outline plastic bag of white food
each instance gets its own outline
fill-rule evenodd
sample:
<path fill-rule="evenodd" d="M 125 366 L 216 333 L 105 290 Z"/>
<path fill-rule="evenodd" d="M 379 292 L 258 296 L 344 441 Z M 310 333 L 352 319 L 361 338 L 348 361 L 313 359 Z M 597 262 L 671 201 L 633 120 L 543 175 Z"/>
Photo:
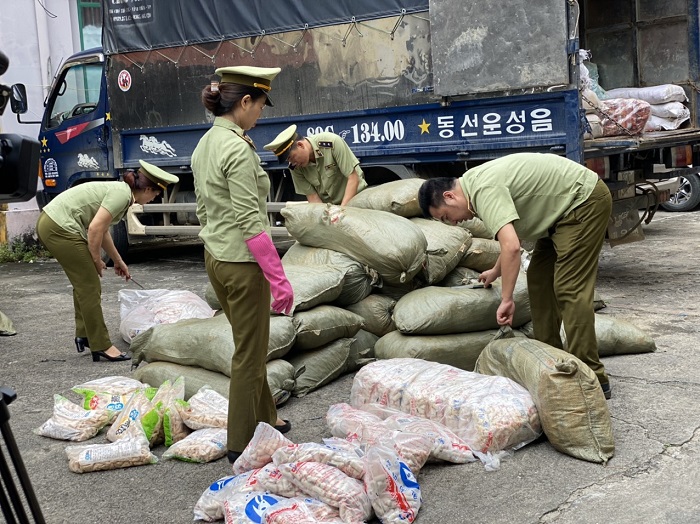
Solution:
<path fill-rule="evenodd" d="M 176 459 L 187 462 L 201 463 L 205 463 L 213 461 L 223 457 L 226 453 L 227 431 L 225 428 L 205 428 L 193 432 L 183 439 L 175 443 L 163 453 L 162 459 Z"/>
<path fill-rule="evenodd" d="M 260 470 L 252 470 L 243 474 L 224 477 L 211 484 L 202 494 L 195 505 L 194 510 L 194 519 L 211 522 L 224 519 L 224 504 L 227 499 L 237 493 L 245 493 L 253 491 L 265 491 L 259 484 L 257 480 L 257 476 Z"/>
<path fill-rule="evenodd" d="M 33 431 L 35 434 L 55 439 L 75 441 L 85 441 L 95 436 L 110 420 L 112 413 L 106 409 L 94 410 L 87 410 L 57 393 L 54 397 L 54 408 L 52 417 Z"/>
<path fill-rule="evenodd" d="M 317 462 L 327 464 L 336 467 L 352 478 L 361 479 L 364 474 L 364 462 L 361 454 L 331 445 L 312 442 L 298 444 L 294 444 L 277 449 L 272 456 L 273 463 L 277 465 L 292 462 Z"/>
<path fill-rule="evenodd" d="M 261 422 L 256 427 L 254 434 L 251 440 L 233 465 L 233 472 L 237 474 L 250 470 L 260 468 L 272 462 L 272 457 L 275 451 L 279 448 L 293 444 L 292 440 L 287 439 L 283 434 L 267 423 Z"/>
<path fill-rule="evenodd" d="M 351 393 L 351 403 L 355 408 L 369 403 L 378 403 L 443 424 L 466 442 L 473 451 L 483 453 L 517 449 L 538 438 L 542 432 L 540 421 L 533 399 L 527 390 L 512 380 L 502 377 L 482 375 L 458 369 L 447 365 L 416 359 L 397 358 L 370 363 L 358 371 L 354 378 Z"/>
<path fill-rule="evenodd" d="M 420 434 L 433 439 L 433 447 L 430 454 L 433 459 L 442 460 L 454 463 L 465 463 L 475 461 L 475 457 L 467 443 L 444 425 L 426 418 L 407 414 L 397 409 L 374 403 L 361 405 L 360 410 L 378 416 L 389 429 Z"/>
<path fill-rule="evenodd" d="M 383 524 L 390 524 L 409 523 L 414 521 L 422 504 L 422 500 L 420 487 L 414 475 L 408 465 L 402 461 L 397 453 L 389 447 L 381 445 L 369 448 L 366 457 L 366 472 L 364 478 L 365 487 L 376 515 Z"/>
<path fill-rule="evenodd" d="M 255 491 L 253 492 L 237 493 L 228 498 L 224 503 L 224 520 L 226 524 L 259 524 L 263 522 L 263 513 L 286 498 L 267 492 L 261 492 Z"/>
<path fill-rule="evenodd" d="M 228 399 L 208 386 L 201 386 L 199 391 L 190 397 L 189 401 L 177 400 L 173 401 L 178 408 L 183 422 L 191 429 L 195 430 L 213 427 L 226 428 L 228 421 Z"/>
<path fill-rule="evenodd" d="M 264 524 L 346 524 L 340 517 L 337 509 L 315 499 L 306 497 L 293 497 L 279 502 L 273 506 L 264 511 L 262 516 Z"/>
<path fill-rule="evenodd" d="M 303 496 L 304 492 L 283 476 L 277 467 L 274 463 L 270 463 L 257 470 L 256 478 L 261 491 L 266 491 L 284 497 L 294 497 Z"/>
<path fill-rule="evenodd" d="M 327 413 L 326 419 L 332 434 L 336 437 L 342 437 L 353 443 L 359 444 L 363 449 L 382 443 L 395 450 L 409 466 L 416 476 L 429 457 L 433 447 L 433 438 L 416 433 L 393 430 L 375 415 L 350 406 L 344 403 L 331 405 Z M 361 478 L 359 475 L 354 478 Z"/>
<path fill-rule="evenodd" d="M 283 476 L 300 488 L 308 495 L 338 509 L 342 520 L 347 523 L 357 523 L 369 520 L 372 515 L 372 506 L 362 481 L 349 477 L 337 468 L 325 464 L 310 462 L 298 462 L 281 464 L 278 467 Z"/>
<path fill-rule="evenodd" d="M 157 289 L 153 290 L 134 290 L 126 289 L 119 291 L 118 298 L 120 305 L 120 333 L 125 341 L 130 343 L 135 336 L 158 324 L 171 324 L 184 319 L 198 318 L 203 319 L 212 317 L 214 312 L 205 300 L 190 291 Z"/>
<path fill-rule="evenodd" d="M 145 388 L 147 386 L 138 380 L 132 378 L 121 376 L 109 376 L 76 385 L 71 388 L 73 392 L 83 397 L 82 405 L 84 409 L 98 410 L 107 409 L 112 413 L 109 422 L 113 421 L 117 415 L 124 407 L 135 391 Z"/>
<path fill-rule="evenodd" d="M 134 393 L 124 407 L 112 424 L 106 434 L 107 440 L 113 442 L 129 436 L 136 422 L 152 445 L 153 444 L 160 430 L 162 433 L 162 419 L 161 406 L 153 404 L 148 398 L 146 394 L 146 390 L 142 389 Z"/>
<path fill-rule="evenodd" d="M 366 434 L 374 429 L 380 433 L 385 432 L 387 428 L 379 417 L 373 414 L 351 406 L 346 403 L 338 403 L 330 406 L 326 415 L 326 422 L 332 435 L 335 437 L 343 438 L 355 443 L 362 444 L 361 437 L 362 434 Z"/>
<path fill-rule="evenodd" d="M 70 446 L 64 449 L 69 460 L 69 469 L 74 472 L 80 473 L 109 470 L 141 465 L 153 464 L 158 462 L 157 457 L 151 453 L 148 441 L 140 428 L 137 421 L 129 436 L 114 443 Z"/>

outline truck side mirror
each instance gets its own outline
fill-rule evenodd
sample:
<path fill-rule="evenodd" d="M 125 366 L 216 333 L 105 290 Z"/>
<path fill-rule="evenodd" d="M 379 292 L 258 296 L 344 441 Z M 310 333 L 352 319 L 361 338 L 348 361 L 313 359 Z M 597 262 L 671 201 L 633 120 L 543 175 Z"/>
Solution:
<path fill-rule="evenodd" d="M 13 113 L 19 114 L 23 114 L 27 112 L 28 108 L 27 99 L 26 88 L 24 84 L 19 83 L 12 85 L 11 90 L 11 109 Z"/>

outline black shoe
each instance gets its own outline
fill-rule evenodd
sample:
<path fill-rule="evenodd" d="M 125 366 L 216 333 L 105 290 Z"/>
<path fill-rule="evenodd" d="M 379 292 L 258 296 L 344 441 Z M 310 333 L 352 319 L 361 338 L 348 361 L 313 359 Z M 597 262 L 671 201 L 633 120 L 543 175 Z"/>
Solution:
<path fill-rule="evenodd" d="M 87 347 L 89 350 L 89 342 L 87 337 L 76 337 L 75 339 L 75 343 L 77 351 L 80 353 L 84 352 Z"/>
<path fill-rule="evenodd" d="M 228 460 L 230 464 L 234 464 L 237 459 L 242 455 L 242 452 L 237 452 L 228 450 L 227 454 Z"/>
<path fill-rule="evenodd" d="M 601 384 L 601 388 L 604 394 L 605 399 L 607 400 L 611 399 L 611 387 L 609 383 Z"/>
<path fill-rule="evenodd" d="M 99 362 L 103 358 L 107 360 L 112 362 L 117 361 L 123 361 L 130 360 L 131 356 L 123 352 L 117 357 L 113 357 L 109 355 L 103 351 L 95 351 L 97 352 L 92 352 L 92 356 L 93 362 Z"/>
<path fill-rule="evenodd" d="M 292 423 L 288 420 L 283 420 L 285 424 L 281 425 L 275 425 L 274 428 L 281 433 L 286 433 L 290 431 L 292 427 L 291 424 Z"/>

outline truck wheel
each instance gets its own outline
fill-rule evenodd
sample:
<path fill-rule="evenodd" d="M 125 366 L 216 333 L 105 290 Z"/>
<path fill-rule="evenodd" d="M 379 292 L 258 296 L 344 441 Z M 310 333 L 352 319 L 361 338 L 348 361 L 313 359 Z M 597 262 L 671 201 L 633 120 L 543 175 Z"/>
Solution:
<path fill-rule="evenodd" d="M 123 220 L 110 227 L 110 232 L 115 246 L 118 252 L 123 259 L 126 259 L 126 255 L 128 251 L 129 242 L 128 241 L 128 235 L 126 227 L 126 224 Z M 113 262 L 103 250 L 102 254 L 103 260 L 109 267 L 113 267 Z"/>
<path fill-rule="evenodd" d="M 668 211 L 690 211 L 697 207 L 700 203 L 700 175 L 693 174 L 686 177 L 680 177 L 680 184 L 676 193 L 672 195 L 669 201 L 661 204 L 662 208 Z"/>

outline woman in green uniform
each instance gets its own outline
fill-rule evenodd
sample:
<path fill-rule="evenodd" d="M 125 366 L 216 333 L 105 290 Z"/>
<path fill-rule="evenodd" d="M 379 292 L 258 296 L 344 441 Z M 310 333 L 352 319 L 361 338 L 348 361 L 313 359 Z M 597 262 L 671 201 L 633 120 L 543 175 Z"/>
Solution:
<path fill-rule="evenodd" d="M 284 432 L 291 430 L 291 424 L 278 418 L 275 404 L 267 381 L 266 362 L 269 343 L 270 313 L 270 293 L 273 297 L 272 308 L 276 313 L 290 314 L 293 303 L 293 292 L 270 236 L 266 199 L 270 190 L 270 180 L 261 165 L 252 140 L 244 133 L 254 126 L 265 105 L 272 105 L 267 94 L 272 80 L 281 69 L 240 66 L 216 69 L 222 80 L 205 87 L 202 93 L 203 104 L 215 117 L 212 128 L 201 138 L 191 157 L 197 203 L 197 213 L 202 229 L 199 235 L 205 245 L 205 263 L 208 275 L 222 308 L 232 327 L 235 350 L 231 363 L 228 422 L 228 459 L 232 464 L 250 442 L 258 422 L 265 422 Z"/>
<path fill-rule="evenodd" d="M 91 182 L 80 184 L 60 194 L 45 206 L 37 222 L 36 230 L 40 241 L 61 265 L 73 287 L 73 296 L 75 312 L 75 343 L 78 353 L 90 348 L 93 360 L 123 361 L 132 358 L 117 349 L 111 342 L 101 309 L 101 287 L 100 280 L 106 267 L 101 257 L 102 248 L 112 260 L 116 274 L 129 280 L 130 276 L 128 268 L 114 246 L 109 230 L 110 226 L 119 222 L 133 203 L 146 204 L 156 198 L 167 185 L 178 181 L 178 177 L 144 161 L 140 161 L 141 167 L 138 171 L 126 173 L 123 182 Z"/>

